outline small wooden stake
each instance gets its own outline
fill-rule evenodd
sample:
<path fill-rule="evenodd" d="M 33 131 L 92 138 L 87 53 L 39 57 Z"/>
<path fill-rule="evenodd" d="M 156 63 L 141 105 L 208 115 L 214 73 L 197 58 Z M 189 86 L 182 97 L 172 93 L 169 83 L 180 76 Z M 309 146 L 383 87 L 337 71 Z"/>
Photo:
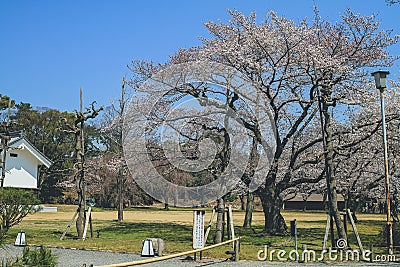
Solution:
<path fill-rule="evenodd" d="M 240 258 L 239 259 L 240 245 L 240 237 L 238 240 L 234 241 L 234 245 L 235 257 L 235 261 L 238 262 Z"/>
<path fill-rule="evenodd" d="M 60 238 L 60 240 L 64 240 L 63 239 L 70 228 L 72 224 L 75 220 L 75 219 L 78 214 L 78 209 L 74 214 L 71 220 L 66 228 L 64 232 Z"/>
<path fill-rule="evenodd" d="M 89 215 L 89 221 L 90 233 L 92 239 L 93 237 L 93 228 L 92 223 L 91 212 Z"/>
<path fill-rule="evenodd" d="M 211 218 L 207 227 L 206 232 L 204 238 L 204 244 L 208 243 L 207 242 L 207 240 L 210 230 L 211 229 L 215 214 L 215 209 L 213 209 L 212 212 Z"/>
<path fill-rule="evenodd" d="M 362 253 L 364 254 L 364 250 L 358 233 L 357 229 L 352 216 L 350 209 L 347 209 L 347 213 L 355 234 L 358 245 Z"/>
<path fill-rule="evenodd" d="M 88 227 L 89 223 L 89 219 L 91 215 L 91 207 L 89 207 L 88 210 L 86 218 L 84 230 L 82 238 L 82 240 L 85 240 L 86 238 Z"/>
<path fill-rule="evenodd" d="M 233 206 L 229 205 L 228 210 L 228 216 L 229 232 L 231 236 L 231 237 L 227 239 L 235 239 L 235 237 L 234 227 L 233 220 L 232 207 Z"/>
<path fill-rule="evenodd" d="M 327 243 L 330 227 L 330 223 L 331 217 L 328 213 L 326 225 L 325 235 L 324 236 L 322 250 L 326 250 L 327 248 Z"/>

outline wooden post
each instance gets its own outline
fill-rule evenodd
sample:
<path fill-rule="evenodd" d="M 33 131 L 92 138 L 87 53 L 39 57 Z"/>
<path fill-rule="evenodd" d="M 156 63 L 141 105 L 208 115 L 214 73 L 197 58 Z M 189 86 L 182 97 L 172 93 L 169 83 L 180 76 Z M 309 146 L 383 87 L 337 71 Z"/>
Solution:
<path fill-rule="evenodd" d="M 348 244 L 349 244 L 348 235 L 347 220 L 347 216 L 346 211 L 343 216 L 344 228 L 344 229 L 346 233 L 347 241 L 346 239 L 347 243 Z"/>
<path fill-rule="evenodd" d="M 91 238 L 93 238 L 93 228 L 92 223 L 91 212 L 89 215 L 89 220 L 90 234 Z"/>
<path fill-rule="evenodd" d="M 336 245 L 335 238 L 334 223 L 334 217 L 331 212 L 330 217 L 331 217 L 330 220 L 330 227 L 331 241 L 331 245 L 333 249 Z"/>
<path fill-rule="evenodd" d="M 229 207 L 227 210 L 226 208 L 226 220 L 227 232 L 228 240 L 232 239 L 231 238 L 230 220 L 231 220 L 229 211 Z"/>
<path fill-rule="evenodd" d="M 229 230 L 231 237 L 229 238 L 228 236 L 228 239 L 235 239 L 235 234 L 233 220 L 232 206 L 230 205 L 229 204 L 228 211 L 228 215 L 229 213 L 228 219 L 229 217 L 228 223 Z"/>
<path fill-rule="evenodd" d="M 91 207 L 89 207 L 86 218 L 85 222 L 84 231 L 83 233 L 82 240 L 86 240 L 86 237 L 89 223 L 89 219 L 91 215 Z"/>
<path fill-rule="evenodd" d="M 238 239 L 234 242 L 235 259 L 236 262 L 238 262 L 240 258 L 239 256 L 240 248 L 240 238 Z"/>
<path fill-rule="evenodd" d="M 307 245 L 305 244 L 303 244 L 303 251 L 306 251 L 307 249 Z M 308 257 L 304 257 L 303 261 L 304 259 L 303 263 L 307 263 L 308 261 Z M 329 229 L 328 230 L 329 232 Z"/>
<path fill-rule="evenodd" d="M 357 229 L 352 216 L 350 209 L 347 209 L 347 213 L 350 221 L 352 225 L 357 242 L 361 252 L 364 254 L 364 250 L 358 233 Z"/>
<path fill-rule="evenodd" d="M 213 208 L 211 218 L 207 227 L 204 239 L 204 243 L 206 244 L 207 242 L 207 240 L 210 230 L 211 229 L 215 214 L 215 208 Z"/>
<path fill-rule="evenodd" d="M 64 240 L 63 239 L 68 231 L 72 224 L 75 220 L 76 217 L 78 213 L 78 209 L 74 214 L 71 220 L 66 228 L 64 232 L 60 238 L 60 240 Z"/>
<path fill-rule="evenodd" d="M 327 242 L 329 233 L 330 225 L 331 217 L 328 213 L 327 219 L 325 233 L 324 237 L 323 242 L 322 250 L 326 250 L 327 248 Z"/>

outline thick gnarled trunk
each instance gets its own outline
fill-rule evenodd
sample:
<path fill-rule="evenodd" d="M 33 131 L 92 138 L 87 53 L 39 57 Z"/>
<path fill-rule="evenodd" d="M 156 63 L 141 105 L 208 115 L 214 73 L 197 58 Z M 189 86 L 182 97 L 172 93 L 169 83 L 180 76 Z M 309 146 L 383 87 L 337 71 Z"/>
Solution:
<path fill-rule="evenodd" d="M 276 186 L 276 175 L 278 168 L 277 161 L 274 161 L 266 180 L 265 187 L 259 194 L 262 204 L 264 216 L 264 226 L 263 233 L 271 235 L 284 235 L 288 234 L 288 229 L 286 225 L 285 221 L 282 215 L 281 216 L 281 211 L 283 204 L 282 200 L 280 198 L 279 193 Z"/>
<path fill-rule="evenodd" d="M 274 194 L 260 194 L 260 198 L 261 198 L 264 216 L 264 226 L 263 233 L 271 235 L 288 235 L 288 229 L 284 219 L 281 213 L 282 205 L 283 204 L 279 197 Z"/>

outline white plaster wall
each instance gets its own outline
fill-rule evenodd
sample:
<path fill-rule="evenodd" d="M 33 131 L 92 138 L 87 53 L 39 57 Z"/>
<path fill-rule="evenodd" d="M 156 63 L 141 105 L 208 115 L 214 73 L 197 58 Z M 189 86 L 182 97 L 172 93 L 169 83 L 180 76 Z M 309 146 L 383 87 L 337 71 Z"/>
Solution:
<path fill-rule="evenodd" d="M 26 148 L 22 150 L 13 150 L 7 153 L 6 166 L 6 174 L 4 184 L 5 187 L 31 188 L 37 188 L 37 174 L 39 162 Z M 10 153 L 18 154 L 18 157 L 10 157 Z"/>

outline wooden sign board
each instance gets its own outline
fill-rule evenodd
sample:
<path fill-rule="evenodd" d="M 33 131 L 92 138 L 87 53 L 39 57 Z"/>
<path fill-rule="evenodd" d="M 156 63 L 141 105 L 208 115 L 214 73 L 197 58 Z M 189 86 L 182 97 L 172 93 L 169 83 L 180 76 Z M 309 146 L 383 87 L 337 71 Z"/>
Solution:
<path fill-rule="evenodd" d="M 194 211 L 193 230 L 193 248 L 196 249 L 202 248 L 205 246 L 204 233 L 204 225 L 205 211 L 203 210 L 196 210 Z"/>

